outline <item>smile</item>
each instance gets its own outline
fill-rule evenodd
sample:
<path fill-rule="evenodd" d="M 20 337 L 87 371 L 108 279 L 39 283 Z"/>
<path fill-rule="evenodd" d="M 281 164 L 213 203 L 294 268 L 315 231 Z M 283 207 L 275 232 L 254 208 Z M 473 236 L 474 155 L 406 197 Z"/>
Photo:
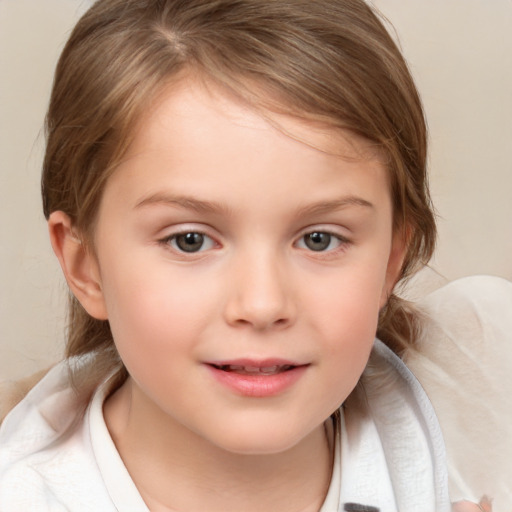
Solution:
<path fill-rule="evenodd" d="M 257 362 L 234 361 L 218 363 L 206 363 L 207 367 L 217 383 L 237 395 L 260 398 L 277 396 L 293 387 L 305 373 L 310 364 L 294 364 L 290 362 L 274 361 Z"/>

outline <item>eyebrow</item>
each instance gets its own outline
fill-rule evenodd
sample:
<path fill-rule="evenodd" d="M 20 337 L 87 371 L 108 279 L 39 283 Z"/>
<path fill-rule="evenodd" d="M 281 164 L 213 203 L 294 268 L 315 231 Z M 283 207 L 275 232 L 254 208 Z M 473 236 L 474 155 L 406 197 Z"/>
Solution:
<path fill-rule="evenodd" d="M 374 210 L 374 205 L 370 202 L 362 198 L 355 196 L 346 196 L 344 197 L 328 201 L 324 201 L 310 205 L 305 206 L 298 211 L 302 215 L 317 215 L 331 212 L 343 209 L 352 206 L 358 206 Z"/>
<path fill-rule="evenodd" d="M 218 203 L 205 200 L 200 200 L 192 197 L 162 193 L 155 193 L 144 198 L 136 204 L 135 209 L 137 209 L 153 205 L 161 205 L 181 208 L 195 211 L 199 213 L 213 213 L 217 214 L 226 212 L 227 208 Z"/>
<path fill-rule="evenodd" d="M 155 193 L 144 198 L 136 204 L 135 209 L 142 208 L 153 205 L 161 205 L 181 208 L 195 211 L 199 213 L 218 214 L 229 212 L 228 208 L 218 203 L 186 196 L 176 195 L 164 193 Z M 362 198 L 355 196 L 347 196 L 328 201 L 323 201 L 299 208 L 298 215 L 317 215 L 343 209 L 352 206 L 358 206 L 370 209 L 374 209 L 374 205 L 370 202 Z"/>

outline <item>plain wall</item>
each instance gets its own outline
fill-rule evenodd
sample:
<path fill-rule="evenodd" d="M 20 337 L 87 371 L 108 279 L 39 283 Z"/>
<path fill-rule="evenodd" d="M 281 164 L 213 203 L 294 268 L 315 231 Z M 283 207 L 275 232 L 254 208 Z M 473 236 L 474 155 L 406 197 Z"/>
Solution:
<path fill-rule="evenodd" d="M 375 0 L 375 4 L 393 24 L 423 97 L 431 134 L 430 170 L 433 197 L 439 214 L 439 246 L 431 266 L 440 274 L 450 280 L 466 275 L 486 273 L 512 279 L 512 160 L 510 153 L 512 130 L 512 4 L 509 0 Z M 54 68 L 59 52 L 73 24 L 88 2 L 76 0 L 0 0 L 0 219 L 0 379 L 16 378 L 51 363 L 60 356 L 62 347 L 66 290 L 48 241 L 39 193 L 40 169 L 44 142 L 42 128 Z"/>

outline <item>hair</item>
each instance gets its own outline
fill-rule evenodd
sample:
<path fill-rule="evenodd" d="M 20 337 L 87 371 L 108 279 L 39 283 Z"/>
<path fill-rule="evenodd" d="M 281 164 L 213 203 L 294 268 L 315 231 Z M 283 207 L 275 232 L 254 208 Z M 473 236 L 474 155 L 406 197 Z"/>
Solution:
<path fill-rule="evenodd" d="M 43 209 L 46 217 L 58 209 L 66 213 L 90 250 L 96 216 L 105 184 L 130 144 L 137 123 L 159 94 L 188 70 L 213 81 L 262 111 L 280 110 L 299 117 L 314 119 L 364 138 L 380 149 L 388 170 L 394 217 L 394 230 L 403 230 L 408 246 L 400 277 L 405 278 L 429 260 L 434 250 L 436 231 L 426 176 L 427 131 L 421 102 L 405 60 L 378 15 L 362 0 L 98 0 L 82 17 L 72 32 L 58 63 L 46 123 L 47 145 L 42 178 Z M 90 354 L 96 361 L 80 384 L 89 383 L 90 390 L 115 368 L 120 382 L 126 374 L 115 348 L 108 322 L 91 318 L 74 297 L 70 297 L 66 354 L 68 358 Z M 377 336 L 399 353 L 412 344 L 417 329 L 413 310 L 401 299 L 392 294 L 380 314 Z"/>

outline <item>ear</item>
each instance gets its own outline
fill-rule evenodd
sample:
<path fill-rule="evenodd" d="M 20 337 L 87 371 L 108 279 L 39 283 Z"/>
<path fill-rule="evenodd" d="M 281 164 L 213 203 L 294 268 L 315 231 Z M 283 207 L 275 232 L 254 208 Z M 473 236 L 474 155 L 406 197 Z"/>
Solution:
<path fill-rule="evenodd" d="M 93 317 L 100 320 L 106 320 L 108 317 L 101 285 L 99 266 L 95 255 L 87 248 L 74 231 L 71 220 L 68 215 L 61 211 L 55 211 L 49 217 L 48 226 L 51 244 L 55 254 L 58 259 L 70 290 L 88 313 Z"/>
<path fill-rule="evenodd" d="M 408 242 L 410 238 L 410 229 L 405 228 L 403 229 L 396 229 L 392 238 L 392 243 L 387 266 L 385 280 L 381 296 L 380 307 L 383 308 L 386 304 L 396 284 L 400 277 L 404 261 L 408 247 Z"/>

